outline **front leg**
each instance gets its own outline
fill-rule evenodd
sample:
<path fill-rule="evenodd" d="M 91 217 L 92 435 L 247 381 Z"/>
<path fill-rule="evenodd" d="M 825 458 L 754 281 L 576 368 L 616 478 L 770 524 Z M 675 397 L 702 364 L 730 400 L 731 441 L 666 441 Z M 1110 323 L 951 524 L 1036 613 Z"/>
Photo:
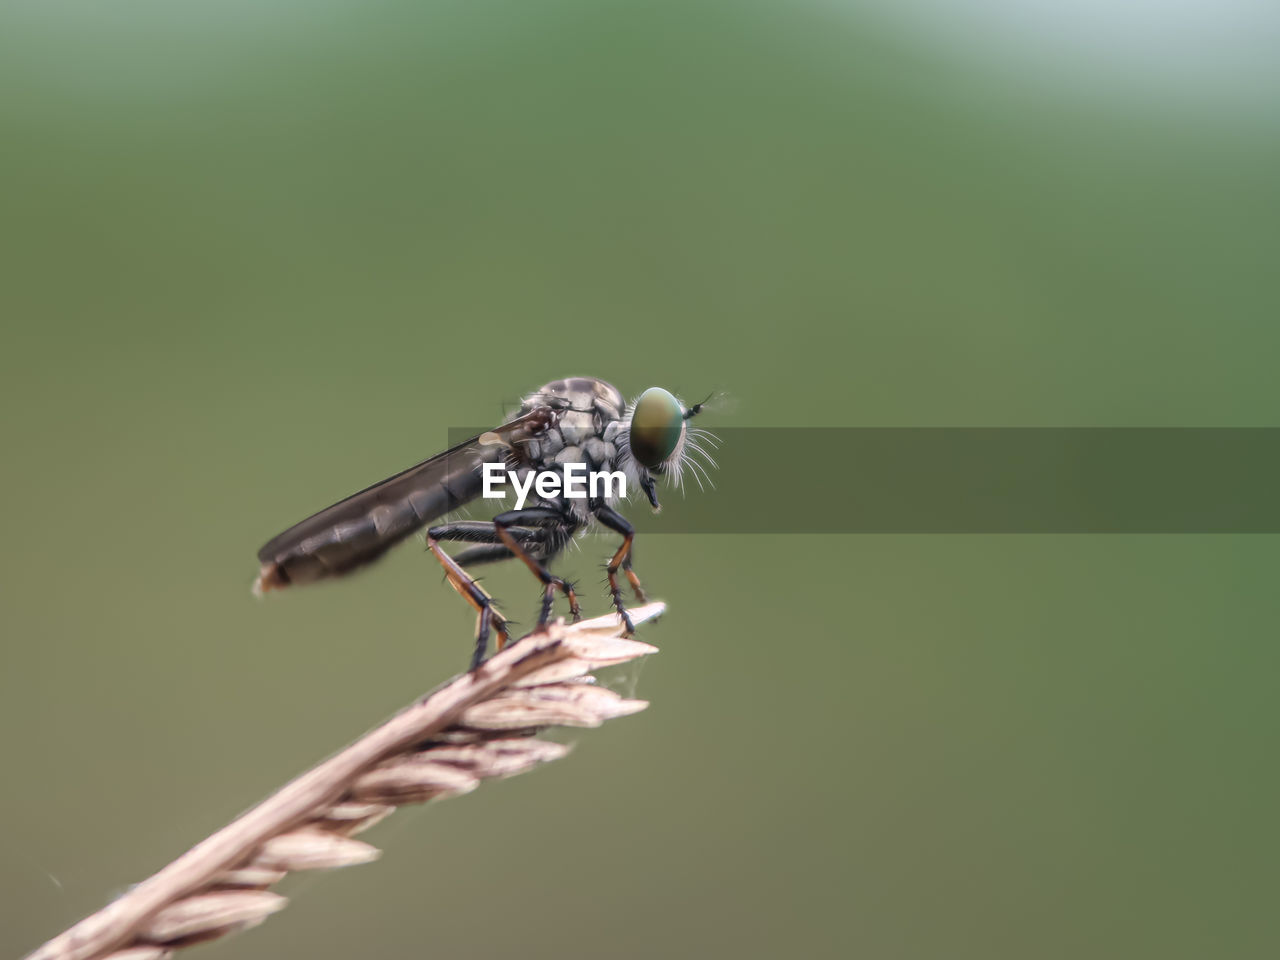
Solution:
<path fill-rule="evenodd" d="M 622 515 L 607 505 L 600 505 L 594 509 L 594 515 L 599 522 L 622 535 L 623 542 L 608 564 L 607 569 L 609 588 L 613 603 L 623 623 L 627 635 L 634 633 L 634 626 L 624 607 L 617 576 L 618 570 L 623 569 L 639 602 L 644 603 L 647 599 L 637 576 L 631 568 L 631 554 L 634 537 L 634 528 Z"/>

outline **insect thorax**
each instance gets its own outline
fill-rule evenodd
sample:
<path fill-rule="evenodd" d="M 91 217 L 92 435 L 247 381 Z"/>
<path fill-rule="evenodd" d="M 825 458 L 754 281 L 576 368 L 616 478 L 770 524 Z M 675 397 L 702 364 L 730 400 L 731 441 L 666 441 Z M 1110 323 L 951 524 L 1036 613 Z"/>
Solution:
<path fill-rule="evenodd" d="M 610 471 L 619 469 L 618 437 L 625 413 L 625 400 L 617 389 L 607 382 L 593 378 L 576 377 L 552 382 L 526 397 L 517 416 L 523 416 L 538 407 L 550 407 L 556 412 L 553 421 L 545 431 L 521 444 L 519 469 L 539 471 L 560 470 L 567 464 L 585 464 L 588 471 Z M 585 505 L 580 501 L 567 502 L 558 497 L 555 506 L 585 515 Z"/>

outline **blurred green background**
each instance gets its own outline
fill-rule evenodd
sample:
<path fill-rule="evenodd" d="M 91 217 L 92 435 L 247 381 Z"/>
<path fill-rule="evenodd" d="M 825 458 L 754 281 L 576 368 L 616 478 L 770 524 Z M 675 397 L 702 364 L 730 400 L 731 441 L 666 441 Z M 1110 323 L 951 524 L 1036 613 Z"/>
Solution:
<path fill-rule="evenodd" d="M 256 548 L 293 520 L 438 449 L 450 426 L 489 422 L 524 391 L 571 373 L 603 376 L 631 395 L 656 382 L 692 398 L 727 391 L 705 426 L 1276 425 L 1280 225 L 1280 109 L 1274 9 L 1245 0 L 1044 9 L 1016 0 L 930 4 L 590 2 L 181 4 L 77 1 L 0 7 L 0 378 L 4 537 L 0 559 L 1 953 L 18 956 L 99 905 L 466 662 L 470 615 L 417 545 L 403 548 L 366 577 L 253 601 Z M 400 814 L 368 836 L 388 851 L 378 865 L 286 883 L 293 906 L 255 932 L 199 950 L 212 958 L 466 956 L 1269 957 L 1277 954 L 1277 550 L 1272 536 L 653 536 L 638 545 L 638 568 L 671 614 L 646 634 L 664 651 L 628 676 L 651 710 L 582 735 L 571 759 L 458 800 Z M 492 588 L 528 619 L 537 594 L 520 570 L 490 573 Z M 591 582 L 609 545 L 597 541 L 566 567 Z M 761 510 L 820 510 L 799 488 Z"/>

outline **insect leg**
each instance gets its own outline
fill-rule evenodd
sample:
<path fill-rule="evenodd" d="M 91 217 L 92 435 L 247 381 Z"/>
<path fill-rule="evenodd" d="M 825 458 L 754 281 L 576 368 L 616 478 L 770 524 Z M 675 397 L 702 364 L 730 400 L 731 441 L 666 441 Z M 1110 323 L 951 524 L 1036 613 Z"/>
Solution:
<path fill-rule="evenodd" d="M 617 577 L 618 569 L 623 569 L 639 601 L 643 603 L 646 598 L 637 576 L 631 568 L 631 554 L 634 537 L 634 529 L 627 519 L 607 505 L 601 504 L 594 509 L 594 515 L 602 524 L 617 532 L 623 536 L 623 542 L 607 566 L 608 581 L 612 601 L 623 622 L 628 635 L 634 632 L 634 626 L 624 607 Z"/>
<path fill-rule="evenodd" d="M 512 559 L 513 555 L 501 542 L 491 544 L 479 544 L 468 547 L 454 555 L 454 559 L 465 568 L 488 563 Z"/>
<path fill-rule="evenodd" d="M 514 556 L 501 541 L 494 523 L 490 521 L 458 521 L 431 527 L 428 531 L 428 536 L 438 541 L 461 542 L 477 544 L 454 555 L 454 559 L 462 566 L 508 559 Z M 537 547 L 547 539 L 546 529 L 526 527 L 510 527 L 510 533 L 520 542 L 530 547 Z"/>
<path fill-rule="evenodd" d="M 451 557 L 440 547 L 436 539 L 429 533 L 427 539 L 428 547 L 443 567 L 450 583 L 476 610 L 478 615 L 476 642 L 470 669 L 475 671 L 483 661 L 491 626 L 498 633 L 497 646 L 501 650 L 509 640 L 506 618 L 496 609 L 492 597 Z"/>
<path fill-rule="evenodd" d="M 499 537 L 510 552 L 524 563 L 543 585 L 544 591 L 538 622 L 539 627 L 545 626 L 552 610 L 555 592 L 557 588 L 565 594 L 570 606 L 570 612 L 574 622 L 581 620 L 581 613 L 576 594 L 571 584 L 548 571 L 543 563 L 529 553 L 518 541 L 513 531 L 520 529 L 516 524 L 541 524 L 550 545 L 555 549 L 570 539 L 574 528 L 571 521 L 558 511 L 543 507 L 534 507 L 521 510 L 512 510 L 495 517 L 493 522 Z"/>
<path fill-rule="evenodd" d="M 488 624 L 493 622 L 499 631 L 497 649 L 502 650 L 508 641 L 507 620 L 494 606 L 492 599 L 464 569 L 467 565 L 504 559 L 512 556 L 511 552 L 499 541 L 493 522 L 458 521 L 431 527 L 427 534 L 429 547 L 445 567 L 450 583 L 475 606 L 477 593 L 488 600 L 477 607 L 480 619 L 477 630 L 477 656 L 481 658 L 487 644 Z M 531 545 L 538 543 L 544 536 L 544 531 L 522 527 L 513 529 L 513 536 Z M 478 544 L 450 558 L 438 545 L 438 541 L 458 541 Z M 459 579 L 454 573 L 455 568 L 470 586 L 459 586 Z"/>

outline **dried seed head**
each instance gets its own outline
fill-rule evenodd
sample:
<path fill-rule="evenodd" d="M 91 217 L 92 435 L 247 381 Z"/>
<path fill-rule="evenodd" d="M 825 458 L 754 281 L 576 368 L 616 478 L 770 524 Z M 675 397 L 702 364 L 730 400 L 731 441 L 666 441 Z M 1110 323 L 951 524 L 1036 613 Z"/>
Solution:
<path fill-rule="evenodd" d="M 607 638 L 585 637 L 576 634 L 565 637 L 562 642 L 574 657 L 580 658 L 589 663 L 592 669 L 627 662 L 636 658 L 657 652 L 658 648 L 643 642 L 618 638 Z"/>
<path fill-rule="evenodd" d="M 166 947 L 154 945 L 139 945 L 109 954 L 103 960 L 166 960 L 173 956 L 173 951 Z"/>
<path fill-rule="evenodd" d="M 649 705 L 647 701 L 626 699 L 608 688 L 585 684 L 562 684 L 551 686 L 544 686 L 529 690 L 528 694 L 532 700 L 568 704 L 592 712 L 600 721 L 633 714 L 645 709 Z"/>
<path fill-rule="evenodd" d="M 333 832 L 307 827 L 277 836 L 267 841 L 254 861 L 253 866 L 282 869 L 287 871 L 311 869 L 329 869 L 371 862 L 381 855 L 380 850 L 366 843 Z"/>
<path fill-rule="evenodd" d="M 608 637 L 618 636 L 624 628 L 620 618 L 615 612 L 599 617 L 583 620 L 571 625 L 571 631 L 576 634 L 590 633 Z M 633 625 L 638 626 L 646 622 L 658 618 L 665 610 L 665 604 L 661 602 L 651 602 L 627 610 Z"/>
<path fill-rule="evenodd" d="M 283 879 L 286 874 L 285 870 L 279 869 L 251 866 L 229 871 L 219 876 L 216 881 L 216 885 L 220 887 L 264 887 L 273 885 Z"/>
<path fill-rule="evenodd" d="M 255 925 L 287 904 L 285 898 L 264 889 L 282 879 L 288 870 L 327 868 L 367 862 L 379 856 L 379 850 L 350 836 L 389 815 L 396 805 L 469 792 L 483 779 L 508 776 L 564 755 L 568 747 L 530 736 L 546 725 L 589 727 L 645 708 L 645 701 L 627 699 L 594 683 L 589 671 L 655 652 L 651 645 L 619 638 L 621 619 L 615 614 L 569 625 L 559 621 L 511 646 L 480 669 L 444 684 L 312 770 L 109 905 L 38 949 L 28 960 L 165 960 L 175 948 Z M 649 604 L 629 611 L 637 625 L 662 613 L 663 604 Z"/>
<path fill-rule="evenodd" d="M 336 804 L 324 813 L 323 819 L 328 821 L 343 822 L 364 821 L 376 816 L 384 816 L 395 809 L 387 805 L 366 803 L 347 802 Z"/>
<path fill-rule="evenodd" d="M 161 910 L 141 931 L 142 939 L 156 943 L 166 943 L 228 932 L 258 923 L 287 905 L 287 898 L 268 891 L 220 891 L 198 895 L 178 901 Z"/>
<path fill-rule="evenodd" d="M 587 674 L 595 666 L 587 660 L 571 657 L 534 671 L 512 684 L 513 687 L 521 688 L 562 682 L 581 677 Z"/>
<path fill-rule="evenodd" d="M 434 762 L 452 764 L 482 779 L 511 776 L 525 771 L 538 764 L 557 759 L 568 753 L 569 747 L 560 744 L 529 738 L 502 738 L 464 745 L 450 745 L 433 748 L 425 754 Z"/>
<path fill-rule="evenodd" d="M 349 836 L 365 831 L 383 820 L 396 810 L 394 806 L 385 804 L 361 803 L 338 803 L 327 811 L 318 819 L 327 826 Z"/>
<path fill-rule="evenodd" d="M 579 707 L 575 704 L 541 700 L 528 696 L 530 690 L 510 691 L 506 694 L 475 705 L 467 709 L 462 716 L 462 722 L 468 726 L 484 730 L 509 730 L 546 726 L 597 727 L 603 722 L 592 710 Z"/>
<path fill-rule="evenodd" d="M 354 784 L 351 793 L 353 798 L 360 801 L 400 804 L 424 802 L 435 797 L 459 795 L 475 789 L 479 782 L 477 778 L 446 764 L 436 764 L 419 759 L 427 754 L 417 754 L 391 761 L 361 776 Z"/>

